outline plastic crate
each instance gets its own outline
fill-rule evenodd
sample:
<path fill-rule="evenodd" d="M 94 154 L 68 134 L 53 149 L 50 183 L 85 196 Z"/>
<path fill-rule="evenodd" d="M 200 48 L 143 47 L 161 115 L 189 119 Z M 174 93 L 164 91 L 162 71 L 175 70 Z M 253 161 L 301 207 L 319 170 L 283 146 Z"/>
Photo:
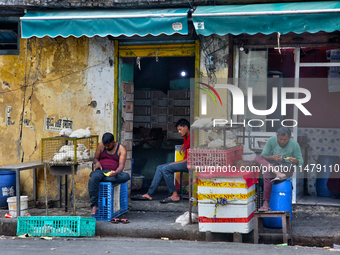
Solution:
<path fill-rule="evenodd" d="M 199 170 L 205 167 L 214 167 L 233 166 L 237 160 L 242 160 L 243 150 L 243 145 L 224 150 L 208 149 L 189 149 L 188 154 L 187 163 L 188 169 Z"/>
<path fill-rule="evenodd" d="M 18 217 L 17 224 L 17 235 L 29 234 L 33 236 L 95 236 L 95 228 L 96 222 L 94 218 L 88 217 L 82 217 L 54 216 L 31 216 L 27 217 Z"/>
<path fill-rule="evenodd" d="M 99 221 L 111 221 L 112 218 L 116 218 L 125 213 L 128 212 L 128 189 L 127 182 L 120 184 L 114 184 L 110 182 L 100 182 L 99 189 L 98 209 L 95 215 L 91 216 Z"/>

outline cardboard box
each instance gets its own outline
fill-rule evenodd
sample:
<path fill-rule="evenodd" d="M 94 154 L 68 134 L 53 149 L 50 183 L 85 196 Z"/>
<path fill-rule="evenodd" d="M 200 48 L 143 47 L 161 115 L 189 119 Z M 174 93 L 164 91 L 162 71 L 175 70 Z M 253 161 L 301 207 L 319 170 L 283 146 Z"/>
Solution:
<path fill-rule="evenodd" d="M 167 107 L 152 107 L 151 110 L 151 115 L 167 115 Z"/>
<path fill-rule="evenodd" d="M 151 106 L 151 100 L 149 99 L 135 99 L 134 101 L 135 107 L 138 106 Z"/>
<path fill-rule="evenodd" d="M 143 123 L 147 122 L 151 122 L 151 116 L 138 115 L 134 115 L 134 122 L 145 122 Z"/>
<path fill-rule="evenodd" d="M 137 115 L 150 115 L 151 113 L 151 109 L 150 107 L 142 106 L 136 106 L 138 107 L 134 107 L 134 114 Z"/>
<path fill-rule="evenodd" d="M 154 90 L 156 91 L 151 91 L 151 98 L 156 99 L 164 99 L 168 97 L 167 94 L 162 91 Z"/>
<path fill-rule="evenodd" d="M 190 115 L 190 108 L 188 107 L 168 107 L 168 115 Z"/>
<path fill-rule="evenodd" d="M 190 98 L 190 90 L 168 90 L 168 98 L 181 99 L 186 99 Z"/>
<path fill-rule="evenodd" d="M 141 90 L 136 90 L 135 89 L 134 94 L 135 99 L 147 99 L 151 97 L 151 91 Z"/>

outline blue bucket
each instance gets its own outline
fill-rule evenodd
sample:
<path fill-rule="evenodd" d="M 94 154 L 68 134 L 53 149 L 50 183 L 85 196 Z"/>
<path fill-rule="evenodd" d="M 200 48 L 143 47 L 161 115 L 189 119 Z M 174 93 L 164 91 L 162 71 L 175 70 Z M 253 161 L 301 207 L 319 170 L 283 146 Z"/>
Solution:
<path fill-rule="evenodd" d="M 0 171 L 0 209 L 8 209 L 7 198 L 10 197 L 15 196 L 16 186 L 16 173 L 12 171 Z"/>
<path fill-rule="evenodd" d="M 317 195 L 323 197 L 331 197 L 332 193 L 329 191 L 327 186 L 328 178 L 332 169 L 334 164 L 336 163 L 339 158 L 338 156 L 319 155 L 317 162 L 317 164 L 321 166 L 321 171 L 317 173 L 317 178 L 316 187 Z"/>
<path fill-rule="evenodd" d="M 289 177 L 286 181 L 276 185 L 273 185 L 272 188 L 271 199 L 270 197 L 269 205 L 272 211 L 289 211 L 290 215 L 290 220 L 292 220 L 292 187 L 291 180 Z M 267 227 L 278 228 L 282 228 L 282 218 L 272 217 L 271 218 L 267 217 L 268 218 L 263 218 L 264 225 Z"/>

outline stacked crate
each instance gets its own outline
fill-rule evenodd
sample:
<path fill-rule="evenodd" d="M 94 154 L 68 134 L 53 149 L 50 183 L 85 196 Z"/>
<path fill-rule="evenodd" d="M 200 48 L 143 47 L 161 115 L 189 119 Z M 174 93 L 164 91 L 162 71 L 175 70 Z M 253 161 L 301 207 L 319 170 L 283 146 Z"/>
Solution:
<path fill-rule="evenodd" d="M 167 109 L 168 101 L 167 94 L 162 91 L 151 91 L 152 100 L 151 101 L 151 128 L 162 128 L 162 130 L 167 130 Z"/>
<path fill-rule="evenodd" d="M 222 233 L 232 233 L 236 232 L 243 233 L 250 233 L 254 228 L 254 220 L 255 204 L 254 200 L 255 192 L 255 185 L 248 187 L 244 178 L 242 176 L 238 177 L 198 178 L 198 211 L 199 231 L 204 232 L 208 231 Z"/>
<path fill-rule="evenodd" d="M 143 90 L 135 90 L 134 95 L 134 108 L 133 127 L 135 128 L 142 127 L 147 128 L 151 128 L 151 91 Z"/>
<path fill-rule="evenodd" d="M 162 130 L 167 131 L 167 139 L 182 139 L 182 138 L 176 129 L 175 124 L 179 119 L 184 118 L 190 121 L 190 90 L 169 90 L 165 93 L 159 90 L 136 90 L 134 96 L 134 122 L 133 127 L 138 128 L 138 127 L 151 128 L 162 128 Z"/>
<path fill-rule="evenodd" d="M 168 93 L 168 97 L 167 120 L 167 138 L 170 139 L 182 139 L 181 135 L 178 132 L 175 126 L 176 122 L 180 119 L 182 118 L 186 119 L 190 122 L 190 90 L 169 90 Z"/>

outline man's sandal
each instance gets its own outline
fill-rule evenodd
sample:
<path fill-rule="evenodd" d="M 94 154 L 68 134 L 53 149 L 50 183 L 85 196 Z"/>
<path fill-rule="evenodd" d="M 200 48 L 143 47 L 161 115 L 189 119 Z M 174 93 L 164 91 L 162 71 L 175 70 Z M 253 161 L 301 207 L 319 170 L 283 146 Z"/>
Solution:
<path fill-rule="evenodd" d="M 119 218 L 113 218 L 111 221 L 111 223 L 117 224 L 118 223 L 121 221 Z"/>
<path fill-rule="evenodd" d="M 122 219 L 119 221 L 125 224 L 130 223 L 128 219 L 124 218 L 125 219 Z"/>

